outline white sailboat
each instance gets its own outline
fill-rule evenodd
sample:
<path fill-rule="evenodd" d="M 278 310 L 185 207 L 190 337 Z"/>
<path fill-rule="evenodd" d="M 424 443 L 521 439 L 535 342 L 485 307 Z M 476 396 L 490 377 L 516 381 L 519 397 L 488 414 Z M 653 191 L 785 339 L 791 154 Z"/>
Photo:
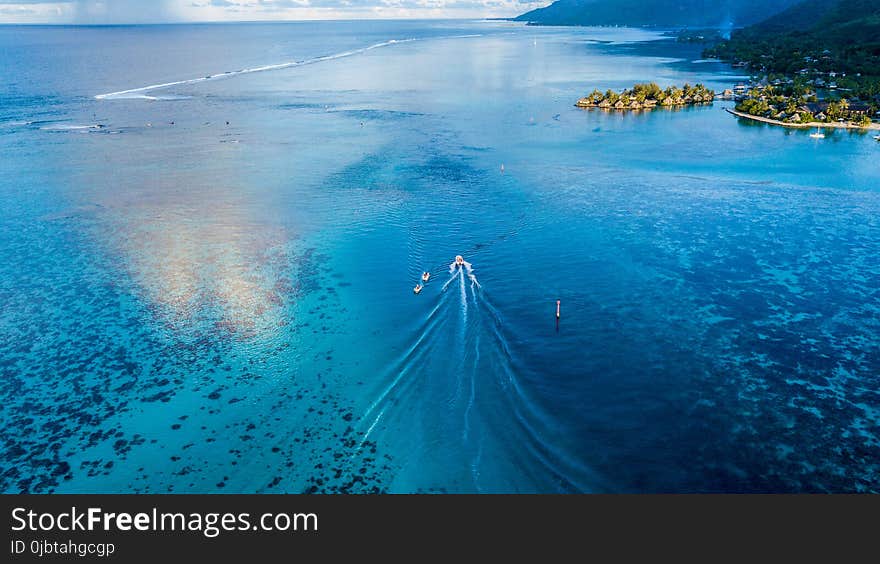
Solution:
<path fill-rule="evenodd" d="M 821 132 L 821 129 L 817 127 L 817 131 L 815 133 L 811 133 L 810 136 L 812 138 L 821 139 L 825 138 L 825 134 Z"/>

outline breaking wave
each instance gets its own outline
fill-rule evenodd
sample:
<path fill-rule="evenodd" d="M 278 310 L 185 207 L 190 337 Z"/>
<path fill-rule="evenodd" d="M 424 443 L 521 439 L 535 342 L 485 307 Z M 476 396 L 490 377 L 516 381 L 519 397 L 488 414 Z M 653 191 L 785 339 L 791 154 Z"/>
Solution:
<path fill-rule="evenodd" d="M 302 66 L 345 58 L 365 53 L 377 49 L 404 43 L 419 41 L 421 39 L 410 38 L 406 39 L 393 39 L 373 44 L 365 47 L 307 59 L 224 72 L 217 74 L 212 74 L 201 77 L 163 83 L 96 95 L 96 100 L 143 99 L 147 100 L 174 99 L 177 97 L 162 97 L 152 96 L 148 93 L 177 86 L 193 85 L 209 81 L 219 80 L 249 74 L 273 71 Z M 445 39 L 479 37 L 479 34 L 461 35 L 440 37 L 436 39 Z"/>

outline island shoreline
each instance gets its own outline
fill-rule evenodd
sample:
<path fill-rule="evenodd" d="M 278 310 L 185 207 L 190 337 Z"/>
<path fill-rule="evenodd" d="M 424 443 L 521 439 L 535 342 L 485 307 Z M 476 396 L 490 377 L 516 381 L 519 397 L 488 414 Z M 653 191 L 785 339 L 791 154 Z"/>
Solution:
<path fill-rule="evenodd" d="M 819 122 L 797 123 L 789 123 L 764 117 L 752 115 L 727 108 L 724 110 L 735 116 L 773 125 L 799 129 L 822 128 L 851 129 L 863 130 L 867 131 L 872 130 L 880 130 L 880 124 L 872 123 L 866 126 L 862 126 L 850 123 L 830 122 L 832 123 Z"/>

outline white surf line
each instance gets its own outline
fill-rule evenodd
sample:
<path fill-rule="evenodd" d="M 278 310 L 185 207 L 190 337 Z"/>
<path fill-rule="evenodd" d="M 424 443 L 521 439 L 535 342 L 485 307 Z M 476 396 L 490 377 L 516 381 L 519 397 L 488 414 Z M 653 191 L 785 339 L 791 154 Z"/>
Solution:
<path fill-rule="evenodd" d="M 404 379 L 409 376 L 412 364 L 413 358 L 420 354 L 422 344 L 427 340 L 439 321 L 433 319 L 443 303 L 441 299 L 428 316 L 428 321 L 415 343 L 410 346 L 397 364 L 401 368 L 397 369 L 397 375 L 372 403 L 361 416 L 359 420 L 360 424 L 369 419 L 386 398 L 396 390 Z M 360 449 L 384 414 L 388 406 L 384 405 L 372 422 L 359 443 L 358 450 Z"/>
<path fill-rule="evenodd" d="M 468 304 L 464 268 L 460 268 L 458 275 L 460 283 L 460 301 L 461 323 L 459 329 L 458 345 L 461 355 L 459 367 L 456 371 L 455 394 L 449 399 L 449 405 L 450 409 L 457 405 L 462 392 L 464 365 L 463 366 L 467 344 L 468 324 Z"/>
<path fill-rule="evenodd" d="M 47 125 L 39 128 L 40 130 L 45 131 L 54 132 L 75 131 L 98 130 L 103 128 L 101 124 L 83 125 L 56 124 L 54 125 Z"/>
<path fill-rule="evenodd" d="M 410 375 L 413 358 L 420 353 L 422 344 L 429 336 L 439 322 L 433 319 L 443 303 L 441 299 L 428 316 L 428 323 L 415 343 L 408 349 L 399 363 L 401 367 L 393 380 L 373 402 L 359 419 L 359 426 L 369 419 L 377 409 L 394 391 L 398 389 L 403 380 Z M 362 448 L 388 409 L 390 404 L 385 404 L 378 412 L 367 429 L 363 434 L 355 452 L 349 457 L 349 461 L 354 460 L 355 456 Z"/>
<path fill-rule="evenodd" d="M 482 493 L 482 489 L 479 484 L 480 476 L 480 472 L 479 470 L 481 463 L 483 451 L 483 445 L 485 437 L 482 433 L 479 440 L 477 453 L 471 464 L 471 473 L 474 484 L 474 486 L 478 493 Z"/>
<path fill-rule="evenodd" d="M 460 288 L 461 304 L 465 323 L 467 320 L 467 295 L 465 277 L 464 271 L 465 270 L 461 269 L 459 279 L 460 277 Z"/>
<path fill-rule="evenodd" d="M 595 488 L 586 488 L 581 478 L 587 476 L 596 480 L 598 485 L 605 481 L 582 462 L 556 447 L 553 442 L 546 439 L 547 434 L 552 436 L 554 428 L 554 415 L 542 407 L 523 387 L 516 374 L 513 355 L 508 342 L 501 329 L 501 318 L 494 306 L 482 295 L 481 302 L 490 312 L 497 316 L 490 325 L 502 358 L 492 364 L 506 374 L 506 381 L 499 378 L 499 382 L 504 390 L 508 391 L 508 405 L 528 440 L 526 446 L 535 458 L 548 470 L 555 473 L 565 481 L 579 491 L 595 491 Z"/>
<path fill-rule="evenodd" d="M 134 94 L 142 94 L 175 86 L 188 85 L 248 74 L 278 70 L 348 57 L 375 49 L 399 43 L 415 41 L 417 39 L 403 39 L 401 40 L 391 40 L 371 45 L 367 47 L 309 59 L 233 71 L 197 78 L 164 83 L 98 95 L 94 97 L 99 100 L 127 98 Z"/>
<path fill-rule="evenodd" d="M 481 287 L 474 276 L 470 274 L 471 283 L 470 287 L 474 305 L 476 307 L 477 303 L 476 288 Z"/>
<path fill-rule="evenodd" d="M 479 367 L 480 355 L 480 344 L 479 333 L 476 334 L 475 341 L 475 348 L 474 369 L 471 373 L 470 384 L 471 382 L 469 400 L 464 413 L 463 442 L 467 442 L 470 428 L 469 421 L 470 413 L 475 401 L 475 375 Z"/>
<path fill-rule="evenodd" d="M 445 292 L 448 287 L 457 277 L 454 273 L 451 278 L 445 283 L 441 289 L 441 292 Z"/>
<path fill-rule="evenodd" d="M 127 99 L 138 98 L 155 100 L 155 97 L 147 96 L 147 93 L 176 86 L 190 85 L 249 74 L 279 70 L 344 58 L 364 53 L 376 49 L 393 45 L 431 39 L 448 39 L 481 37 L 481 34 L 470 34 L 468 35 L 447 36 L 431 38 L 422 38 L 394 39 L 374 44 L 366 47 L 308 59 L 233 71 L 228 71 L 196 78 L 169 82 L 102 94 L 93 97 L 98 100 Z"/>
<path fill-rule="evenodd" d="M 377 425 L 384 414 L 387 407 L 386 405 L 378 414 L 373 422 L 363 435 L 361 441 L 360 441 L 356 450 L 356 453 L 351 456 L 350 460 L 354 459 L 358 451 L 360 451 L 372 432 L 376 425 Z"/>

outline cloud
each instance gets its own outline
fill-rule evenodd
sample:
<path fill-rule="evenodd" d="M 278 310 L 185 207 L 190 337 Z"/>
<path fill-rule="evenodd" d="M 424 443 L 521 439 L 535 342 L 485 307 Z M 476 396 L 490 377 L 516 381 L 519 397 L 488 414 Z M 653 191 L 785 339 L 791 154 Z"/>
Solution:
<path fill-rule="evenodd" d="M 319 10 L 336 10 L 344 12 L 370 11 L 374 12 L 381 11 L 392 13 L 398 11 L 469 11 L 486 15 L 503 15 L 501 14 L 487 14 L 487 12 L 505 12 L 504 16 L 522 12 L 524 6 L 536 7 L 550 2 L 547 0 L 391 0 L 203 0 L 192 2 L 192 7 L 223 7 L 234 12 L 256 14 L 293 14 Z"/>
<path fill-rule="evenodd" d="M 54 22 L 69 20 L 72 12 L 72 5 L 70 0 L 51 1 L 41 0 L 0 0 L 0 23 L 21 23 Z"/>
<path fill-rule="evenodd" d="M 549 3 L 549 1 L 515 0 L 53 0 L 0 0 L 0 22 L 34 22 L 103 24 L 193 21 L 315 19 L 377 17 L 462 17 L 507 16 L 518 14 L 529 8 Z"/>
<path fill-rule="evenodd" d="M 17 20 L 2 17 L 9 14 L 19 14 L 18 20 L 26 21 L 30 19 L 41 18 L 48 23 L 142 23 L 175 21 L 179 19 L 179 8 L 182 3 L 177 0 L 0 0 L 0 22 Z"/>
<path fill-rule="evenodd" d="M 140 23 L 173 21 L 178 19 L 175 15 L 175 10 L 179 3 L 172 0 L 74 0 L 74 12 L 76 21 L 84 23 Z"/>

